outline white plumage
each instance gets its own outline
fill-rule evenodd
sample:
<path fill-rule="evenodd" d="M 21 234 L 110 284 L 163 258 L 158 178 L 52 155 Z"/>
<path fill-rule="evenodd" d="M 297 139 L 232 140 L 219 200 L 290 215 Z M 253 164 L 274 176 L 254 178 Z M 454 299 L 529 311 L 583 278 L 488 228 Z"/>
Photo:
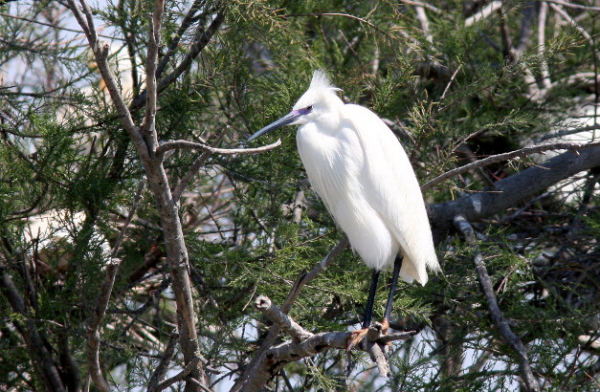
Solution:
<path fill-rule="evenodd" d="M 312 186 L 322 199 L 338 225 L 347 235 L 352 247 L 369 267 L 380 270 L 392 265 L 399 250 L 404 256 L 400 275 L 407 283 L 415 280 L 424 286 L 428 279 L 427 269 L 434 271 L 440 270 L 432 239 L 431 231 L 420 187 L 405 151 L 393 133 L 377 115 L 362 106 L 344 103 L 336 94 L 337 90 L 322 71 L 316 71 L 309 88 L 298 101 L 290 114 L 254 134 L 251 139 L 284 125 L 300 125 L 297 134 L 297 147 Z"/>

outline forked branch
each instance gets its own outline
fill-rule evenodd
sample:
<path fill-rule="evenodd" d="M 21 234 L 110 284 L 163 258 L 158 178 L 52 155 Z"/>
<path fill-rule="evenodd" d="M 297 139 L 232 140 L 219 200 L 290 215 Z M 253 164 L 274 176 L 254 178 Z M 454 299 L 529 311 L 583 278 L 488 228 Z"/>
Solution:
<path fill-rule="evenodd" d="M 346 350 L 352 335 L 352 332 L 325 332 L 314 334 L 306 330 L 279 309 L 265 296 L 259 296 L 255 302 L 256 308 L 260 311 L 281 329 L 285 331 L 292 337 L 292 341 L 288 341 L 271 348 L 262 354 L 258 364 L 255 368 L 255 375 L 243 387 L 242 391 L 252 391 L 259 390 L 288 363 L 297 361 L 306 357 L 310 357 L 331 349 Z M 389 377 L 391 373 L 384 351 L 390 342 L 400 340 L 405 340 L 411 337 L 415 332 L 402 332 L 388 335 L 384 335 L 380 323 L 372 324 L 366 337 L 357 348 L 368 353 L 377 366 L 382 376 Z"/>

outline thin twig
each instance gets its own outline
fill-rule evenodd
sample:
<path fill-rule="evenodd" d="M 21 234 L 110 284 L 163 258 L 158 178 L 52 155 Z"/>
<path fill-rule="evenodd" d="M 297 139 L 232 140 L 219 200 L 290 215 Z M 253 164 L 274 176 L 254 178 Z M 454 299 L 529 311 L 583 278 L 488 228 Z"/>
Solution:
<path fill-rule="evenodd" d="M 206 151 L 198 157 L 192 164 L 184 175 L 182 179 L 178 182 L 173 192 L 173 201 L 178 202 L 187 186 L 196 174 L 199 169 L 205 164 L 208 159 L 212 154 L 212 152 Z M 216 147 L 220 144 L 227 133 L 230 127 L 225 127 L 217 137 L 211 144 L 212 148 Z"/>
<path fill-rule="evenodd" d="M 275 143 L 255 148 L 248 148 L 226 149 L 212 147 L 205 144 L 183 140 L 178 140 L 174 141 L 163 142 L 158 148 L 156 152 L 158 157 L 162 158 L 167 151 L 178 149 L 190 149 L 203 151 L 212 153 L 213 154 L 231 155 L 240 154 L 253 154 L 262 153 L 276 148 L 281 145 L 281 140 L 277 140 Z"/>
<path fill-rule="evenodd" d="M 169 365 L 175 355 L 175 349 L 179 338 L 179 334 L 176 330 L 172 332 L 160 362 L 153 373 L 148 384 L 148 391 L 151 392 L 157 391 L 157 387 L 160 381 L 166 373 Z"/>
<path fill-rule="evenodd" d="M 553 3 L 549 3 L 550 7 L 564 18 L 570 23 L 584 36 L 586 40 L 588 40 L 590 44 L 594 47 L 594 41 L 590 34 L 586 30 L 582 28 L 580 24 L 574 19 L 564 10 L 560 6 Z"/>
<path fill-rule="evenodd" d="M 525 347 L 520 339 L 511 329 L 498 305 L 492 282 L 484 263 L 483 258 L 477 247 L 474 229 L 463 216 L 459 215 L 454 218 L 454 225 L 463 235 L 469 244 L 475 251 L 474 262 L 481 288 L 486 298 L 488 308 L 492 322 L 499 332 L 505 342 L 513 348 L 518 358 L 522 377 L 528 390 L 533 391 L 539 391 L 540 389 L 537 379 L 534 377 Z"/>
<path fill-rule="evenodd" d="M 448 83 L 445 88 L 441 97 L 439 101 L 439 104 L 441 104 L 445 98 L 445 96 L 455 78 L 459 71 L 461 70 L 462 66 L 461 64 L 455 71 L 452 75 Z"/>

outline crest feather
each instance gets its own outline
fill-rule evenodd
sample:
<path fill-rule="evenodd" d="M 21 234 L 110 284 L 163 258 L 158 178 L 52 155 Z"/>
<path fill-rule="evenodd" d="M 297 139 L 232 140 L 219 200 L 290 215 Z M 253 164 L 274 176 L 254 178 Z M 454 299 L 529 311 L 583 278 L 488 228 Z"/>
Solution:
<path fill-rule="evenodd" d="M 334 91 L 340 91 L 342 90 L 332 85 L 327 75 L 321 69 L 317 69 L 314 73 L 309 89 L 322 89 Z"/>

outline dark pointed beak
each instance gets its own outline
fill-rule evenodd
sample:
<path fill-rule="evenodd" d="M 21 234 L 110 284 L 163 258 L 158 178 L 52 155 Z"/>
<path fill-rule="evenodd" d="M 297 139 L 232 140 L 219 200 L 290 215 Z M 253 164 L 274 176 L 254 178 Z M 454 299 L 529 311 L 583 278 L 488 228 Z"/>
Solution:
<path fill-rule="evenodd" d="M 262 135 L 279 128 L 290 124 L 294 122 L 301 116 L 305 114 L 305 110 L 301 109 L 299 110 L 295 110 L 291 112 L 285 116 L 274 122 L 266 126 L 255 133 L 247 140 L 250 141 Z"/>

